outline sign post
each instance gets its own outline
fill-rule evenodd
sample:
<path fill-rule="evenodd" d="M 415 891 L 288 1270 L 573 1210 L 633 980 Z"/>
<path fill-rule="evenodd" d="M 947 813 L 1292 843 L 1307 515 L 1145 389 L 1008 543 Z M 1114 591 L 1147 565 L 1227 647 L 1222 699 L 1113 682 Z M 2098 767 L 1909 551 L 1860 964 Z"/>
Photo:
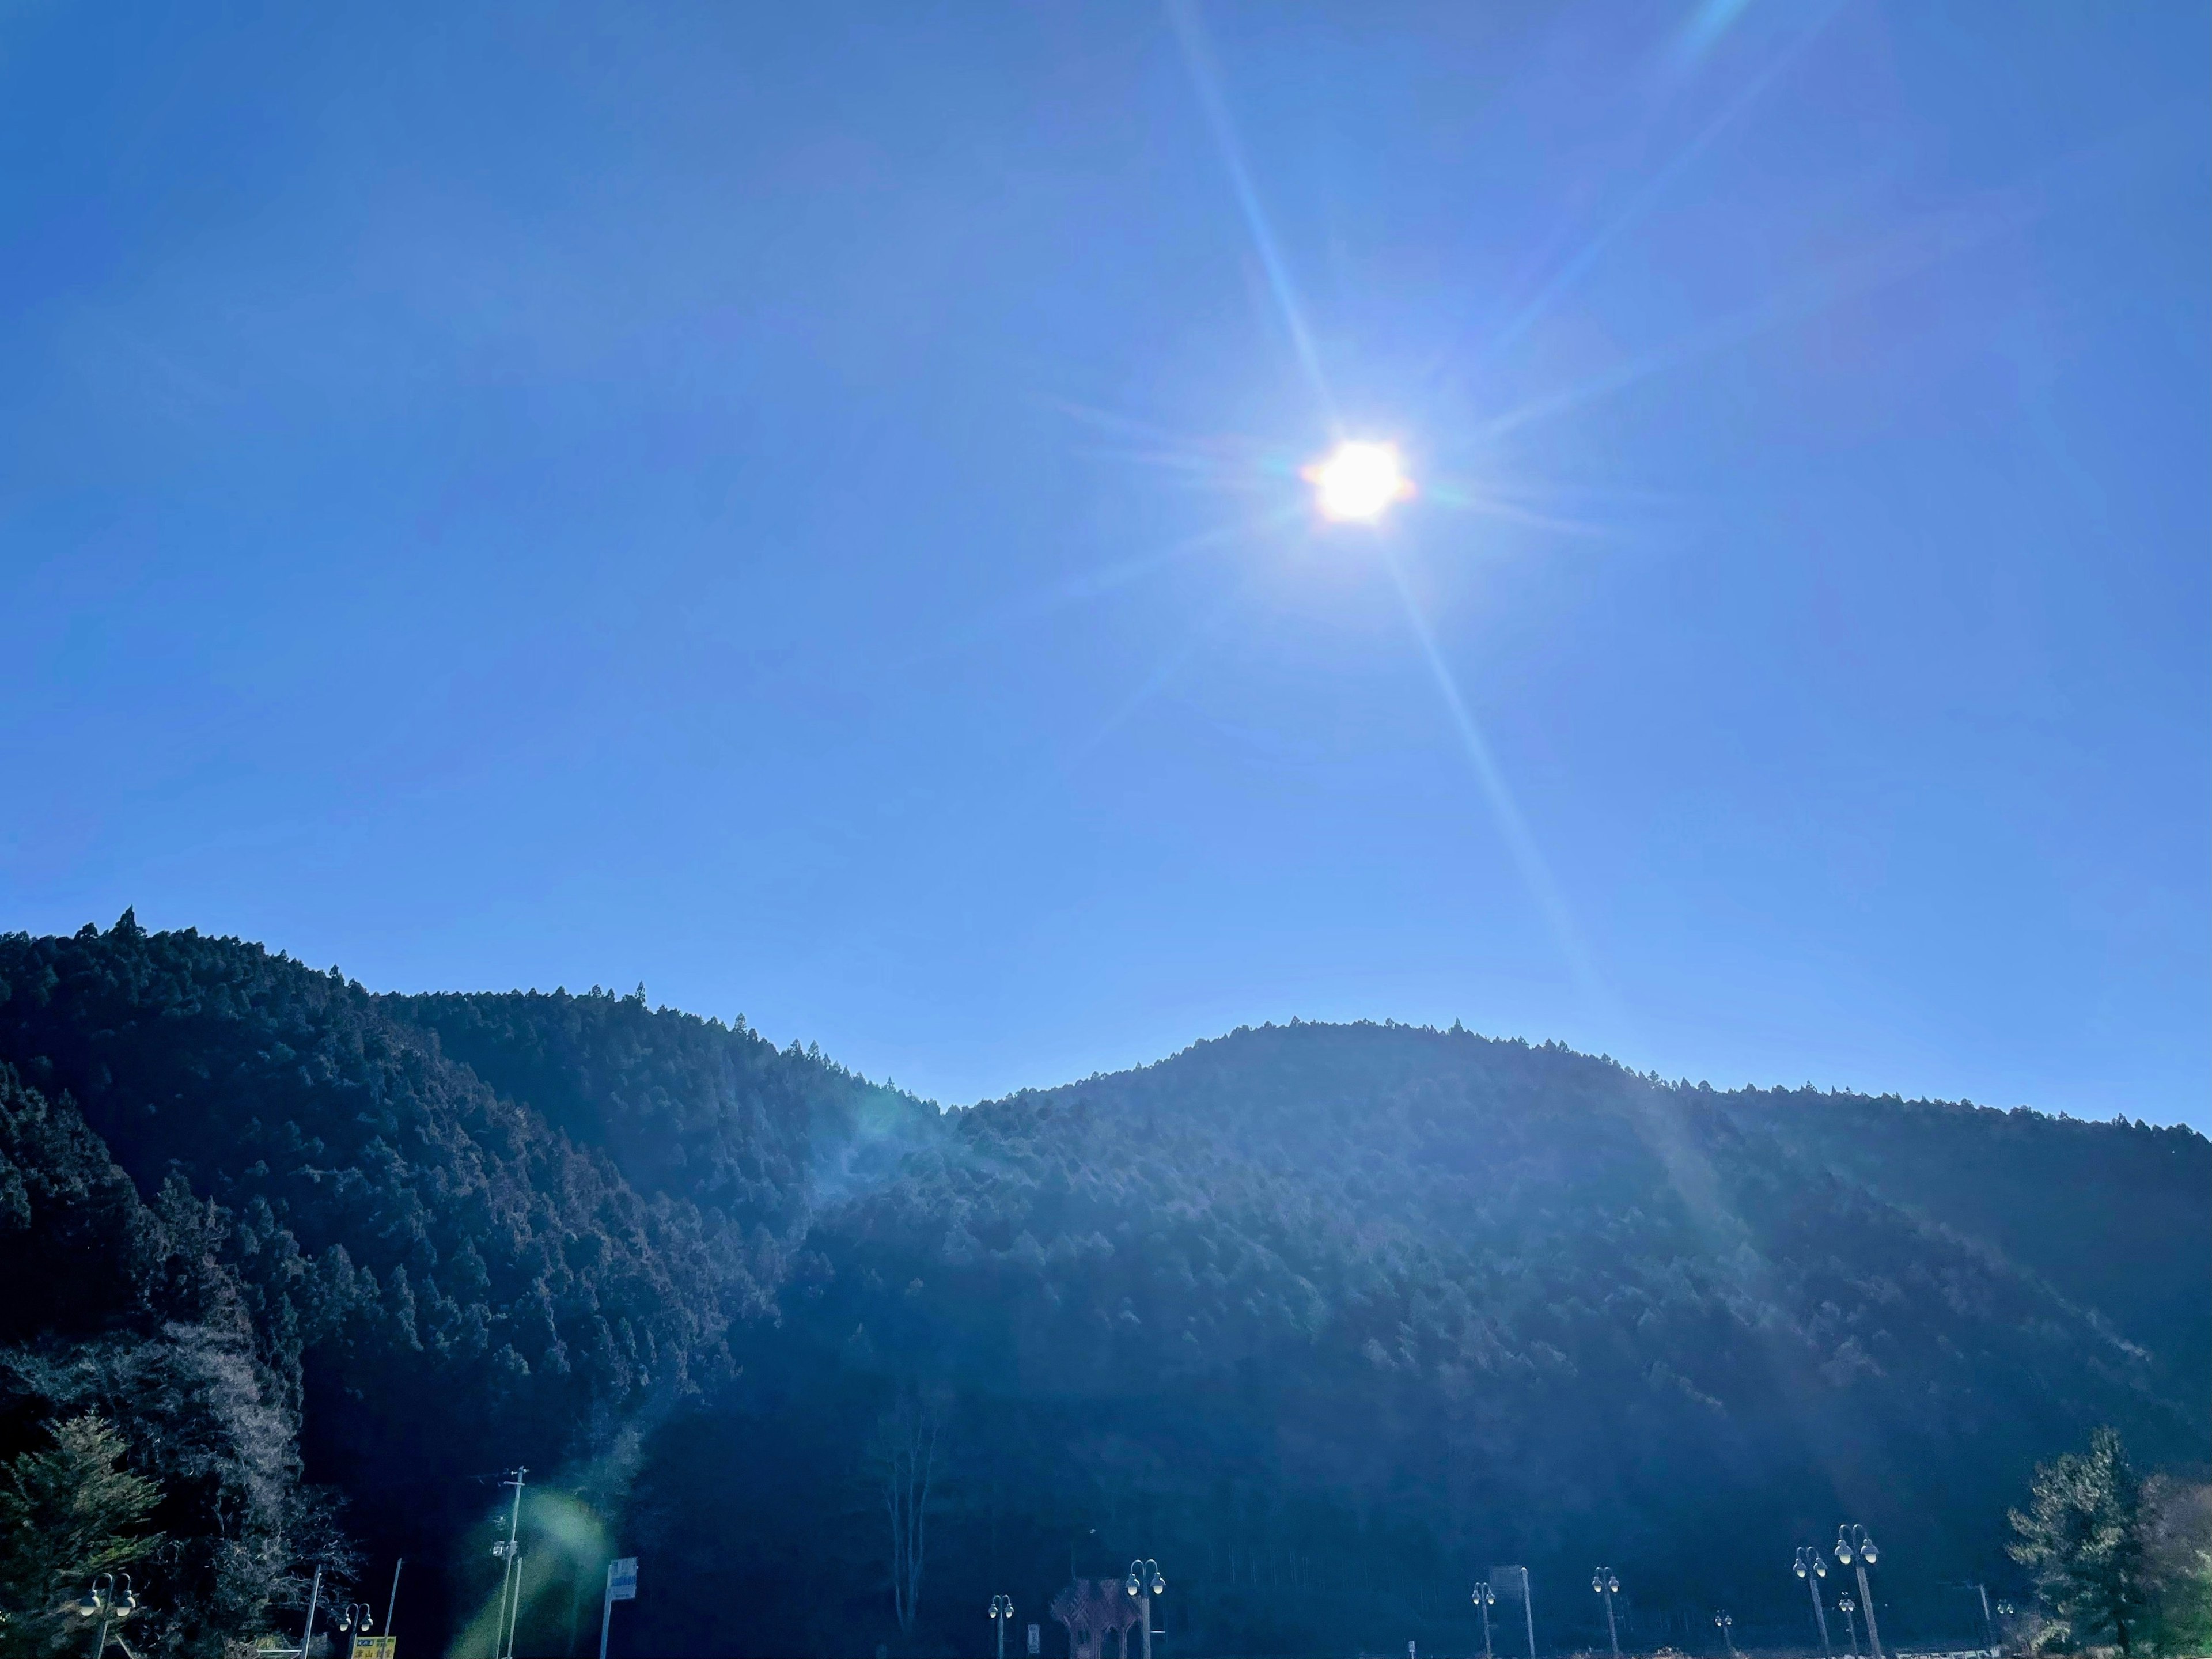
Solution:
<path fill-rule="evenodd" d="M 637 1558 L 622 1558 L 609 1563 L 604 1602 L 599 1659 L 606 1659 L 612 1605 L 615 1601 L 636 1599 Z"/>
<path fill-rule="evenodd" d="M 1041 1650 L 1041 1627 L 1039 1624 L 1030 1622 L 1026 1628 L 1026 1651 L 1029 1656 L 1039 1656 Z"/>

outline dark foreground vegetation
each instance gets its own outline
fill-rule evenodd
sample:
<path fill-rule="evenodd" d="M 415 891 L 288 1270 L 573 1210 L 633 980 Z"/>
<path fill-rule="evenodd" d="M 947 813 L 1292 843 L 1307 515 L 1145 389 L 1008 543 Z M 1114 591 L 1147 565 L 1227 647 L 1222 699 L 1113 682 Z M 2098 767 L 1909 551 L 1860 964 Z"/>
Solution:
<path fill-rule="evenodd" d="M 1142 1070 L 949 1112 L 734 1028 L 602 992 L 391 997 L 239 941 L 142 932 L 131 918 L 70 938 L 0 937 L 0 1501 L 2 1644 L 23 1654 L 90 1640 L 59 1607 L 103 1566 L 129 1570 L 146 1605 L 129 1632 L 138 1652 L 203 1653 L 298 1622 L 318 1561 L 325 1602 L 383 1599 L 394 1557 L 408 1559 L 396 1626 L 404 1652 L 489 1651 L 501 1473 L 526 1465 L 520 1654 L 592 1651 L 607 1557 L 641 1556 L 641 1600 L 615 1614 L 618 1653 L 985 1652 L 990 1596 L 1009 1592 L 1026 1624 L 1068 1578 L 1159 1560 L 1168 1654 L 1480 1650 L 1467 1588 L 1494 1562 L 1531 1566 L 1540 1648 L 1603 1646 L 1592 1565 L 1620 1573 L 1626 1645 L 1709 1650 L 1724 1605 L 1739 1646 L 1811 1641 L 1793 1550 L 1863 1522 L 1880 1536 L 1879 1613 L 1890 1644 L 1980 1641 L 1979 1582 L 2021 1606 L 2020 1638 L 2187 1650 L 2212 1436 L 2212 1147 L 2194 1132 L 1901 1099 L 1670 1084 L 1562 1049 L 1395 1025 L 1244 1030 Z M 2117 1549 L 2136 1589 L 2099 1601 Z"/>

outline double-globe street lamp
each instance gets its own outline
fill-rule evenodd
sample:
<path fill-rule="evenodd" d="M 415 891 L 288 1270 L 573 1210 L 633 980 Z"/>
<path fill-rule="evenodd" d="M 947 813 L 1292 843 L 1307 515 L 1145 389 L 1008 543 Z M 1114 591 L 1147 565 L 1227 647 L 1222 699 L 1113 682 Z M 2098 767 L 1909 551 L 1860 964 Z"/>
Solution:
<path fill-rule="evenodd" d="M 1869 1634 L 1869 1645 L 1874 1659 L 1883 1659 L 1867 1569 L 1878 1562 L 1879 1553 L 1874 1540 L 1863 1525 L 1848 1524 L 1840 1527 L 1833 1553 L 1840 1564 L 1855 1568 L 1860 1594 L 1859 1601 L 1866 1614 Z"/>
<path fill-rule="evenodd" d="M 1010 1596 L 1003 1595 L 994 1595 L 990 1604 L 989 1616 L 994 1624 L 998 1659 L 1004 1659 L 1006 1630 L 1014 1616 L 1014 1606 Z"/>
<path fill-rule="evenodd" d="M 1846 1590 L 1839 1596 L 1838 1606 L 1845 1616 L 1852 1659 L 1859 1659 L 1860 1651 L 1856 1632 L 1855 1611 L 1857 1604 L 1850 1592 Z"/>
<path fill-rule="evenodd" d="M 1497 1599 L 1496 1594 L 1491 1583 L 1486 1581 L 1474 1585 L 1472 1595 L 1473 1603 L 1480 1613 L 1484 1644 L 1484 1659 L 1492 1659 L 1490 1618 L 1490 1608 L 1495 1605 Z"/>
<path fill-rule="evenodd" d="M 1613 1600 L 1621 1589 L 1618 1576 L 1609 1568 L 1599 1568 L 1594 1573 L 1591 1589 L 1603 1597 L 1613 1659 L 1621 1659 Z"/>
<path fill-rule="evenodd" d="M 1716 1611 L 1713 1615 L 1713 1623 L 1722 1632 L 1730 1659 L 1735 1659 L 1736 1651 L 1733 1646 L 1732 1633 L 1733 1619 L 1730 1613 L 1724 1609 Z"/>
<path fill-rule="evenodd" d="M 1138 1600 L 1142 1628 L 1142 1659 L 1152 1659 L 1152 1598 L 1164 1594 L 1166 1584 L 1157 1561 L 1147 1559 L 1133 1562 L 1124 1584 L 1125 1592 Z"/>
<path fill-rule="evenodd" d="M 85 1598 L 75 1605 L 75 1611 L 88 1620 L 97 1618 L 100 1621 L 93 1659 L 100 1659 L 107 1644 L 110 1626 L 127 1620 L 141 1610 L 129 1573 L 120 1575 L 121 1594 L 117 1593 L 118 1575 L 103 1571 L 93 1580 Z"/>
<path fill-rule="evenodd" d="M 370 1607 L 368 1603 L 350 1602 L 344 1605 L 337 1621 L 337 1629 L 356 1640 L 368 1636 L 373 1626 L 373 1619 Z"/>
<path fill-rule="evenodd" d="M 1832 1659 L 1832 1649 L 1818 1586 L 1819 1581 L 1828 1574 L 1826 1560 L 1817 1547 L 1798 1547 L 1792 1566 L 1795 1575 L 1808 1583 L 1825 1654 Z"/>

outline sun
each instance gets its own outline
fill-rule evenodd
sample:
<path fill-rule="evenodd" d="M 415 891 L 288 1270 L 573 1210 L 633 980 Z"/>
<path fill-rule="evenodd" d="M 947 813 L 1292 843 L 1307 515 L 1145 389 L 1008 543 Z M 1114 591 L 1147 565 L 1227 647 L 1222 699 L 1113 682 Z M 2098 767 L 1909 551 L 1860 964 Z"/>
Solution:
<path fill-rule="evenodd" d="M 1349 441 L 1340 443 L 1329 455 L 1306 468 L 1301 475 L 1315 487 L 1316 507 L 1324 517 L 1340 522 L 1376 523 L 1392 505 L 1412 495 L 1414 486 L 1406 476 L 1396 447 L 1388 443 Z"/>

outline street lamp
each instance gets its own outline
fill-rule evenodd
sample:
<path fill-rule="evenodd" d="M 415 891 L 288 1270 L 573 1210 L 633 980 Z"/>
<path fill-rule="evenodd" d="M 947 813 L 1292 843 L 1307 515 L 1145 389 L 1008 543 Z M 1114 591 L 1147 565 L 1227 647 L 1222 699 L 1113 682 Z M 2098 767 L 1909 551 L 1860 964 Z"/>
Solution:
<path fill-rule="evenodd" d="M 1867 1615 L 1869 1647 L 1874 1659 L 1883 1659 L 1871 1592 L 1866 1570 L 1878 1562 L 1879 1553 L 1873 1539 L 1863 1525 L 1849 1524 L 1840 1527 L 1834 1551 L 1837 1559 L 1843 1565 L 1855 1567 L 1860 1593 L 1859 1601 Z"/>
<path fill-rule="evenodd" d="M 1142 1659 L 1152 1659 L 1152 1598 L 1165 1594 L 1166 1583 L 1156 1560 L 1147 1559 L 1133 1562 L 1124 1584 L 1126 1593 L 1138 1599 L 1142 1628 Z"/>
<path fill-rule="evenodd" d="M 1826 1562 L 1817 1547 L 1801 1547 L 1796 1549 L 1793 1567 L 1794 1574 L 1808 1583 L 1825 1654 L 1832 1659 L 1832 1650 L 1817 1583 L 1827 1574 Z"/>
<path fill-rule="evenodd" d="M 1621 1590 L 1617 1575 L 1609 1569 L 1599 1568 L 1593 1573 L 1592 1589 L 1603 1596 L 1608 1626 L 1608 1634 L 1613 1659 L 1620 1659 L 1620 1650 L 1613 1598 Z"/>
<path fill-rule="evenodd" d="M 1999 1619 L 2008 1621 L 2012 1619 L 2017 1610 L 2010 1600 L 2000 1598 L 1995 1604 L 1995 1612 Z M 1993 1652 L 2001 1651 L 2001 1647 L 1993 1641 Z"/>
<path fill-rule="evenodd" d="M 1014 1616 L 1014 1606 L 1010 1596 L 1003 1595 L 994 1595 L 988 1615 L 994 1624 L 998 1659 L 1004 1659 L 1006 1627 Z"/>
<path fill-rule="evenodd" d="M 74 1611 L 88 1620 L 97 1618 L 100 1621 L 93 1659 L 101 1659 L 106 1645 L 111 1624 L 121 1624 L 141 1610 L 128 1573 L 120 1575 L 122 1591 L 118 1597 L 116 1589 L 118 1575 L 102 1572 L 92 1581 L 85 1598 L 75 1605 Z"/>
<path fill-rule="evenodd" d="M 374 1624 L 369 1605 L 362 1602 L 350 1602 L 344 1605 L 337 1623 L 337 1631 L 354 1636 L 355 1639 L 368 1636 Z"/>
<path fill-rule="evenodd" d="M 1485 1659 L 1492 1659 L 1491 1638 L 1490 1608 L 1496 1604 L 1496 1593 L 1489 1582 L 1484 1581 L 1474 1585 L 1471 1599 L 1480 1613 L 1483 1632 Z"/>
<path fill-rule="evenodd" d="M 1838 1605 L 1847 1620 L 1847 1627 L 1853 1659 L 1859 1659 L 1859 1650 L 1856 1632 L 1856 1624 L 1854 1614 L 1857 1604 L 1847 1589 L 1840 1595 Z"/>
<path fill-rule="evenodd" d="M 1713 1615 L 1713 1624 L 1722 1631 L 1730 1659 L 1736 1659 L 1732 1639 L 1732 1615 L 1725 1610 L 1717 1610 Z"/>

